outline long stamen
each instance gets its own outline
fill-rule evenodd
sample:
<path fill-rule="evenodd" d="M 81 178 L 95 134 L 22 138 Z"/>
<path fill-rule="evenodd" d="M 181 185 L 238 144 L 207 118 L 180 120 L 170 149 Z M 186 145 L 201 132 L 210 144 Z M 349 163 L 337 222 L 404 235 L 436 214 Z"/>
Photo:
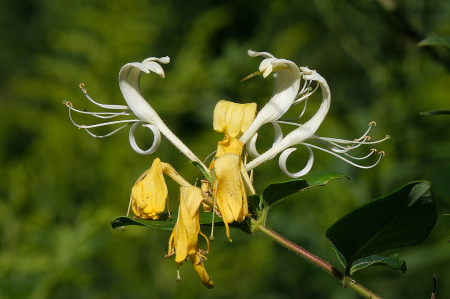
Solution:
<path fill-rule="evenodd" d="M 80 85 L 79 86 L 82 91 L 88 100 L 100 107 L 107 109 L 122 109 L 120 110 L 127 109 L 131 109 L 127 106 L 121 105 L 109 105 L 101 104 L 93 100 L 88 94 L 85 88 L 85 87 L 84 83 L 80 83 Z"/>
<path fill-rule="evenodd" d="M 365 141 L 357 141 L 353 140 L 353 141 L 341 139 L 332 138 L 324 137 L 313 136 L 312 138 L 318 139 L 329 142 L 334 142 L 344 144 L 363 144 L 361 143 L 368 144 L 374 144 L 382 142 L 388 139 L 390 139 L 390 135 L 386 135 L 386 137 L 380 140 L 375 141 L 371 142 Z"/>
<path fill-rule="evenodd" d="M 297 95 L 297 97 L 300 96 L 306 92 L 307 92 L 310 87 L 310 86 L 312 82 L 312 80 L 305 80 L 305 82 L 301 90 Z"/>
<path fill-rule="evenodd" d="M 214 233 L 214 223 L 215 211 L 217 199 L 217 195 L 218 181 L 215 182 L 213 193 L 214 191 L 214 197 L 213 206 L 212 213 L 213 211 L 212 219 L 212 223 L 211 234 L 209 238 L 210 241 L 214 240 L 213 231 Z"/>
<path fill-rule="evenodd" d="M 111 122 L 107 122 L 98 124 L 90 125 L 80 125 L 74 122 L 71 115 L 70 110 L 69 111 L 69 117 L 73 124 L 79 128 L 84 128 L 82 129 L 88 128 L 92 128 L 106 126 L 114 124 L 123 123 L 134 123 L 138 121 L 139 121 L 139 119 L 129 120 L 120 120 Z"/>
<path fill-rule="evenodd" d="M 357 164 L 339 155 L 332 151 L 330 151 L 315 145 L 306 143 L 301 143 L 303 144 L 320 150 L 331 154 L 348 163 L 356 167 L 364 169 L 368 169 L 372 168 L 378 164 L 381 159 L 381 157 L 385 155 L 386 154 L 382 151 L 379 152 L 380 155 L 378 161 L 372 165 L 368 166 L 365 166 Z"/>
<path fill-rule="evenodd" d="M 293 122 L 299 120 L 304 114 L 306 110 L 307 102 L 307 98 L 306 98 L 304 103 L 304 107 L 301 113 L 298 118 L 290 119 L 280 118 L 278 122 L 282 122 L 284 123 L 289 122 Z M 294 103 L 293 105 L 295 105 Z"/>
<path fill-rule="evenodd" d="M 176 282 L 180 282 L 181 280 L 180 271 L 179 267 L 179 263 L 177 263 L 177 277 L 175 281 Z"/>
<path fill-rule="evenodd" d="M 87 114 L 92 115 L 96 117 L 105 119 L 123 115 L 127 116 L 130 115 L 129 113 L 125 112 L 90 112 L 86 110 L 79 110 L 68 105 L 69 102 L 67 102 L 66 105 L 69 109 L 79 113 L 82 114 Z"/>
<path fill-rule="evenodd" d="M 299 103 L 303 100 L 308 98 L 318 89 L 319 85 L 320 84 L 317 84 L 314 90 L 311 91 L 304 95 L 303 95 L 299 98 L 294 101 L 292 105 L 295 105 Z"/>
<path fill-rule="evenodd" d="M 112 135 L 129 125 L 131 124 L 126 124 L 118 128 L 111 132 L 104 135 L 98 135 L 94 134 L 87 129 L 85 127 L 85 131 L 92 136 L 96 138 L 103 138 L 108 137 Z"/>
<path fill-rule="evenodd" d="M 367 155 L 363 157 L 355 157 L 345 152 L 343 154 L 347 156 L 352 159 L 357 160 L 363 160 L 367 158 L 372 155 L 372 154 L 376 152 L 376 149 L 371 149 L 371 152 Z"/>

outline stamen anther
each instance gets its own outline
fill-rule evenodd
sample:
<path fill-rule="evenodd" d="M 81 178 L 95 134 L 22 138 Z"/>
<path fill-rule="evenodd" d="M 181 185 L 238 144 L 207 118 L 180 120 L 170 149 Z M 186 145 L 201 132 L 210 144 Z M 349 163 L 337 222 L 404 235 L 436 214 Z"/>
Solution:
<path fill-rule="evenodd" d="M 82 90 L 84 94 L 87 94 L 87 92 L 85 88 L 84 89 L 85 85 L 84 83 L 80 83 L 79 86 L 81 90 Z"/>
<path fill-rule="evenodd" d="M 376 122 L 374 121 L 373 121 L 369 123 L 369 127 L 370 126 L 373 124 L 375 126 L 376 126 Z"/>

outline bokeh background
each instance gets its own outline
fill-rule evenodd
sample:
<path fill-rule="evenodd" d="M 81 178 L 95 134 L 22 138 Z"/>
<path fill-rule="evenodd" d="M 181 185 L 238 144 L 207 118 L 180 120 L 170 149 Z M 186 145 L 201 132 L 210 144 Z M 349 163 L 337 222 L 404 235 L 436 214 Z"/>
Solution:
<path fill-rule="evenodd" d="M 247 56 L 246 50 L 265 51 L 316 70 L 328 80 L 332 93 L 331 110 L 317 133 L 322 136 L 352 139 L 364 133 L 370 121 L 378 121 L 370 136 L 378 140 L 388 134 L 393 138 L 376 146 L 387 153 L 378 166 L 370 170 L 358 169 L 330 155 L 317 151 L 313 171 L 334 170 L 347 174 L 351 180 L 342 179 L 286 200 L 271 209 L 266 225 L 340 268 L 325 234 L 327 228 L 351 209 L 414 180 L 428 180 L 432 182 L 440 215 L 450 212 L 450 116 L 419 116 L 420 111 L 450 108 L 450 51 L 443 47 L 418 47 L 417 43 L 428 35 L 450 35 L 450 2 L 443 0 L 287 1 L 281 0 L 239 1 L 125 0 L 21 1 L 5 0 L 0 4 L 0 297 L 5 298 L 309 298 L 359 298 L 352 291 L 343 288 L 337 280 L 261 235 L 252 236 L 236 230 L 232 231 L 233 243 L 227 242 L 223 228 L 218 228 L 205 266 L 216 285 L 212 291 L 204 288 L 189 263 L 181 267 L 182 282 L 175 284 L 176 262 L 164 258 L 170 232 L 130 226 L 123 232 L 111 229 L 109 220 L 125 214 L 132 185 L 157 157 L 173 165 L 188 181 L 195 182 L 199 172 L 164 137 L 159 150 L 150 156 L 138 155 L 129 146 L 127 129 L 107 138 L 95 139 L 72 125 L 62 102 L 65 98 L 80 109 L 98 110 L 86 100 L 77 85 L 83 82 L 91 96 L 100 103 L 125 104 L 116 81 L 122 64 L 152 57 L 170 56 L 172 62 L 165 66 L 166 80 L 154 75 L 142 77 L 142 92 L 169 127 L 202 159 L 214 150 L 222 135 L 212 130 L 212 114 L 215 104 L 221 99 L 242 103 L 257 102 L 260 108 L 271 96 L 274 79 L 259 76 L 241 83 L 240 79 L 257 70 L 261 59 Z M 440 217 L 429 239 L 419 246 L 403 248 L 387 253 L 398 252 L 409 268 L 405 274 L 383 267 L 369 268 L 355 274 L 356 280 L 385 298 L 430 298 L 433 287 L 432 275 L 437 274 L 437 298 L 450 297 L 450 246 L 445 244 L 450 237 L 450 218 Z M 269 183 L 288 179 L 279 169 L 275 158 L 258 168 L 255 174 L 255 186 L 260 191 Z M 305 149 L 299 149 L 289 160 L 289 171 L 299 171 L 306 160 Z M 143 148 L 152 143 L 151 131 L 138 129 L 138 143 Z M 261 148 L 269 145 L 274 132 L 268 127 L 262 129 L 259 140 Z M 169 181 L 171 206 L 175 210 L 178 200 L 178 187 Z M 308 104 L 307 120 L 316 110 L 321 97 L 313 97 Z M 76 116 L 78 123 L 95 123 L 98 119 Z M 363 162 L 370 165 L 376 158 Z"/>

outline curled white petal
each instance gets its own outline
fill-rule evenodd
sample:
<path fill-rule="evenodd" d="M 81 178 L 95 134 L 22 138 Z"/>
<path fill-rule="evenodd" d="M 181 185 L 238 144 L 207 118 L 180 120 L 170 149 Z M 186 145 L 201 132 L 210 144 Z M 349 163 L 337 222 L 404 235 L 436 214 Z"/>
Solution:
<path fill-rule="evenodd" d="M 250 141 L 246 143 L 247 152 L 249 153 L 252 158 L 256 158 L 260 155 L 257 150 L 256 147 L 256 141 L 258 134 L 259 133 L 255 133 L 251 138 Z M 274 141 L 272 147 L 279 143 L 283 138 L 283 133 L 281 127 L 277 122 L 274 121 L 270 123 L 273 125 L 275 133 L 274 134 Z"/>
<path fill-rule="evenodd" d="M 274 76 L 274 89 L 271 97 L 268 103 L 261 109 L 253 122 L 247 130 L 241 137 L 240 139 L 244 144 L 250 139 L 261 126 L 267 123 L 278 120 L 290 108 L 298 93 L 300 86 L 301 74 L 297 65 L 291 61 L 287 60 L 274 58 L 270 53 L 249 51 L 249 56 L 262 56 L 266 58 L 260 65 L 260 70 L 263 74 L 264 77 L 273 72 Z"/>
<path fill-rule="evenodd" d="M 256 141 L 258 134 L 259 133 L 255 133 L 251 138 L 250 141 L 246 143 L 246 147 L 247 151 L 252 158 L 256 158 L 256 157 L 260 156 L 256 148 Z"/>
<path fill-rule="evenodd" d="M 210 171 L 175 134 L 166 126 L 159 116 L 143 97 L 140 91 L 140 79 L 142 72 L 149 73 L 154 72 L 164 79 L 165 74 L 161 66 L 156 62 L 165 63 L 169 63 L 169 57 L 156 58 L 152 57 L 145 60 L 141 63 L 129 63 L 123 66 L 119 73 L 119 86 L 128 105 L 135 115 L 144 121 L 154 126 L 177 148 L 192 161 L 195 161 L 201 165 L 206 171 Z"/>
<path fill-rule="evenodd" d="M 261 56 L 265 58 L 276 58 L 273 55 L 267 52 L 258 52 L 250 50 L 247 51 L 249 52 L 247 52 L 249 56 L 254 57 Z"/>
<path fill-rule="evenodd" d="M 307 122 L 291 132 L 279 143 L 246 165 L 246 170 L 249 171 L 264 162 L 271 159 L 279 153 L 292 146 L 303 143 L 306 140 L 314 136 L 314 134 L 317 130 L 328 112 L 330 106 L 331 98 L 330 90 L 326 80 L 315 71 L 313 71 L 305 67 L 301 67 L 300 70 L 302 71 L 304 80 L 313 80 L 318 82 L 321 88 L 322 96 L 322 102 L 316 114 Z"/>
<path fill-rule="evenodd" d="M 312 150 L 309 146 L 304 144 L 309 153 L 309 157 L 307 163 L 304 168 L 300 171 L 295 173 L 291 173 L 287 170 L 286 163 L 287 159 L 292 152 L 296 150 L 296 148 L 289 148 L 282 152 L 282 153 L 279 158 L 279 166 L 282 171 L 288 176 L 292 178 L 297 178 L 301 176 L 306 175 L 311 169 L 313 165 L 314 159 L 314 155 Z"/>
<path fill-rule="evenodd" d="M 274 146 L 281 142 L 283 139 L 283 133 L 281 127 L 278 122 L 274 121 L 271 122 L 274 128 L 275 133 L 273 145 L 271 146 Z"/>
<path fill-rule="evenodd" d="M 155 126 L 148 124 L 144 124 L 141 126 L 146 127 L 147 127 L 152 130 L 154 137 L 153 143 L 151 147 L 147 150 L 143 151 L 145 150 L 140 149 L 135 140 L 134 133 L 138 125 L 142 124 L 144 122 L 137 122 L 132 125 L 132 126 L 129 132 L 129 138 L 130 144 L 134 151 L 142 155 L 146 155 L 154 153 L 158 148 L 160 144 L 161 140 L 161 136 L 160 132 Z"/>

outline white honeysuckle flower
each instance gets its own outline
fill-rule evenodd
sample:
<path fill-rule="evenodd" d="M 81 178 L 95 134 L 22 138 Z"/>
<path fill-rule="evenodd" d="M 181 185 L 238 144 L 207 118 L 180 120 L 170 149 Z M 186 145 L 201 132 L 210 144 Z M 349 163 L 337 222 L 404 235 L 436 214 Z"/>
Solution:
<path fill-rule="evenodd" d="M 256 75 L 262 74 L 265 79 L 270 73 L 273 73 L 274 79 L 274 90 L 268 103 L 260 110 L 255 119 L 246 132 L 242 135 L 240 139 L 244 144 L 248 142 L 256 132 L 262 125 L 276 121 L 290 108 L 298 97 L 301 77 L 300 71 L 297 65 L 291 61 L 283 59 L 278 59 L 269 53 L 265 52 L 256 52 L 249 50 L 248 55 L 252 57 L 261 56 L 265 58 L 261 63 L 259 67 L 259 72 L 254 73 L 243 79 L 245 80 Z"/>
<path fill-rule="evenodd" d="M 106 105 L 100 104 L 93 100 L 87 93 L 83 83 L 79 85 L 86 97 L 93 103 L 102 108 L 114 110 L 124 110 L 121 112 L 91 112 L 78 110 L 74 108 L 71 102 L 65 101 L 66 106 L 69 108 L 69 116 L 73 124 L 79 128 L 85 129 L 90 135 L 99 138 L 107 137 L 115 133 L 128 125 L 132 125 L 129 134 L 129 140 L 132 147 L 137 153 L 145 155 L 154 153 L 158 149 L 161 139 L 161 133 L 176 147 L 191 160 L 199 163 L 207 172 L 208 169 L 192 152 L 164 123 L 159 116 L 143 97 L 140 91 L 140 78 L 143 72 L 149 74 L 153 72 L 157 74 L 162 78 L 165 78 L 164 70 L 159 63 L 167 64 L 171 61 L 168 56 L 160 58 L 147 58 L 141 63 L 135 62 L 124 65 L 119 73 L 119 86 L 121 91 L 128 106 L 118 105 Z M 135 115 L 137 119 L 120 120 L 91 125 L 79 125 L 72 120 L 71 110 L 83 114 L 89 114 L 99 118 L 111 118 L 119 116 L 124 116 Z M 147 150 L 140 149 L 136 143 L 134 135 L 136 128 L 141 125 L 152 130 L 154 137 L 152 146 Z M 117 129 L 105 135 L 94 135 L 89 129 L 113 124 L 125 124 Z"/>
<path fill-rule="evenodd" d="M 378 164 L 384 152 L 380 152 L 380 157 L 375 164 L 368 166 L 361 166 L 339 155 L 342 154 L 356 160 L 364 159 L 373 154 L 377 150 L 373 149 L 369 155 L 359 158 L 351 156 L 347 152 L 358 147 L 362 144 L 372 144 L 381 142 L 389 138 L 388 136 L 381 140 L 373 142 L 367 142 L 370 138 L 367 134 L 372 126 L 371 122 L 369 129 L 361 138 L 351 141 L 339 139 L 320 137 L 315 134 L 320 125 L 323 121 L 330 107 L 331 97 L 330 90 L 326 80 L 315 71 L 305 67 L 300 67 L 298 71 L 299 75 L 303 76 L 305 83 L 301 91 L 293 95 L 289 93 L 289 97 L 280 98 L 279 103 L 283 103 L 283 107 L 272 105 L 270 101 L 258 114 L 254 121 L 255 123 L 262 111 L 269 107 L 268 109 L 275 118 L 267 117 L 268 113 L 264 114 L 259 121 L 253 127 L 253 123 L 246 132 L 247 136 L 242 135 L 241 142 L 244 138 L 249 154 L 255 159 L 246 164 L 246 170 L 250 171 L 264 162 L 273 158 L 279 153 L 281 153 L 279 160 L 280 169 L 287 175 L 294 178 L 302 176 L 306 174 L 311 170 L 314 159 L 314 155 L 311 148 L 316 148 L 328 152 L 353 165 L 362 168 L 370 168 Z M 274 143 L 272 147 L 261 155 L 257 152 L 255 144 L 257 136 L 256 132 L 262 125 L 269 122 L 273 124 L 275 131 Z M 307 149 L 309 153 L 309 158 L 305 167 L 300 171 L 296 173 L 291 173 L 287 170 L 286 161 L 288 157 L 297 148 L 290 148 L 296 145 L 304 145 Z M 305 111 L 307 98 L 315 92 L 320 85 L 322 95 L 322 102 L 317 112 L 310 120 L 303 124 L 298 124 L 291 121 L 299 120 Z M 298 104 L 305 99 L 305 107 L 299 118 L 292 120 L 280 120 L 280 117 L 288 110 L 290 106 Z M 283 138 L 283 134 L 279 123 L 294 125 L 298 127 Z M 330 149 L 327 149 L 305 142 L 308 141 L 323 144 Z M 316 81 L 318 86 L 313 90 L 310 86 L 312 81 Z M 275 86 L 279 84 L 281 77 L 274 75 L 275 79 L 278 77 L 278 82 Z M 274 98 L 278 88 L 275 87 L 272 99 Z M 264 52 L 265 57 L 269 57 L 270 54 Z M 272 71 L 282 72 L 272 67 Z M 340 144 L 352 144 L 347 147 Z M 260 70 L 264 70 L 264 66 L 260 66 Z M 293 79 L 288 77 L 286 80 Z"/>

